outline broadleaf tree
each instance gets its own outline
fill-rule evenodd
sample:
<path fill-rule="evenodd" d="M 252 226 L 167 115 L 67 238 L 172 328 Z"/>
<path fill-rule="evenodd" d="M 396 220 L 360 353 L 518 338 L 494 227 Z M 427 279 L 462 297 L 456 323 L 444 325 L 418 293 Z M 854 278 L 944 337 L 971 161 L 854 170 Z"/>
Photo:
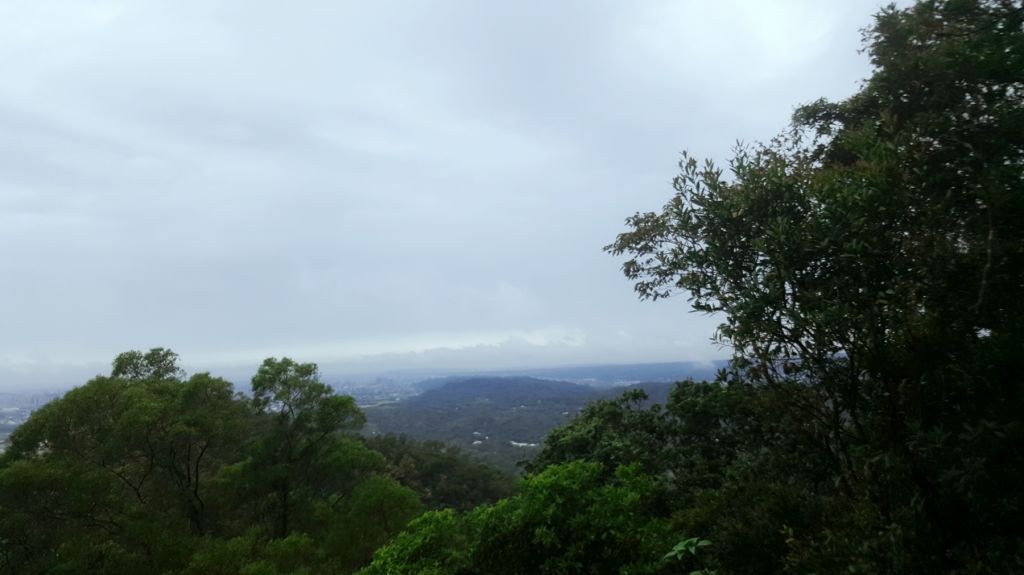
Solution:
<path fill-rule="evenodd" d="M 1023 557 L 1021 521 L 1024 393 L 1018 366 L 1024 349 L 1024 5 L 1003 0 L 927 0 L 905 9 L 884 8 L 864 36 L 875 70 L 857 94 L 840 102 L 820 101 L 797 109 L 791 130 L 768 143 L 738 148 L 726 170 L 684 155 L 672 198 L 660 212 L 637 214 L 627 220 L 629 229 L 605 249 L 629 256 L 622 269 L 643 299 L 685 293 L 696 310 L 722 314 L 717 339 L 735 349 L 734 367 L 749 383 L 784 392 L 782 406 L 813 430 L 813 445 L 832 465 L 838 490 L 862 501 L 859 524 L 866 534 L 862 552 L 875 554 L 873 536 L 891 539 L 887 568 L 905 573 L 1008 568 Z"/>
<path fill-rule="evenodd" d="M 255 482 L 266 487 L 273 496 L 272 516 L 274 537 L 285 538 L 292 530 L 296 505 L 295 494 L 302 493 L 321 498 L 330 497 L 332 485 L 319 485 L 324 480 L 337 480 L 342 469 L 324 470 L 323 466 L 341 462 L 331 455 L 340 450 L 353 448 L 355 444 L 341 437 L 342 433 L 358 431 L 365 422 L 365 417 L 350 396 L 335 395 L 330 386 L 320 380 L 317 365 L 310 363 L 298 363 L 288 358 L 267 358 L 252 379 L 253 404 L 256 410 L 269 419 L 269 430 L 259 441 L 250 468 L 255 477 Z"/>

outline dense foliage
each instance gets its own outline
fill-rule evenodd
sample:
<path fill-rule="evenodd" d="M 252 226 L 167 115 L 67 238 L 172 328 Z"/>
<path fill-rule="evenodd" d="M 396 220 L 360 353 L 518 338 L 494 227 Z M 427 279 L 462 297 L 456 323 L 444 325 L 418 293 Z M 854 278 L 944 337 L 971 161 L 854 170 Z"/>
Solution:
<path fill-rule="evenodd" d="M 148 352 L 127 352 L 115 358 L 111 375 L 96 378 L 43 407 L 11 435 L 11 443 L 0 464 L 0 573 L 226 573 L 347 573 L 369 562 L 373 552 L 425 509 L 446 506 L 469 508 L 511 493 L 510 479 L 439 445 L 389 437 L 375 439 L 371 445 L 355 433 L 365 420 L 350 397 L 336 395 L 318 379 L 316 366 L 285 359 L 266 359 L 253 379 L 252 398 L 235 393 L 230 382 L 202 373 L 186 378 L 171 350 L 155 349 Z"/>
<path fill-rule="evenodd" d="M 643 298 L 658 298 L 682 291 L 697 310 L 722 314 L 717 338 L 735 351 L 734 362 L 711 382 L 681 382 L 663 405 L 651 405 L 641 390 L 593 402 L 567 424 L 550 434 L 514 495 L 503 478 L 441 445 L 394 437 L 364 439 L 354 434 L 365 420 L 354 404 L 319 381 L 316 366 L 269 358 L 253 378 L 253 397 L 236 396 L 227 382 L 203 373 L 186 378 L 167 349 L 122 354 L 108 377 L 98 377 L 38 411 L 14 435 L 0 465 L 0 571 L 12 573 L 412 573 L 445 574 L 1024 573 L 1024 426 L 1024 388 L 1017 368 L 1024 343 L 1024 5 L 1010 0 L 926 0 L 907 9 L 885 8 L 865 37 L 876 70 L 857 95 L 841 102 L 817 102 L 797 110 L 791 130 L 768 144 L 740 148 L 725 171 L 684 157 L 672 198 L 661 212 L 635 215 L 608 251 L 629 257 L 623 269 Z"/>
<path fill-rule="evenodd" d="M 518 497 L 463 516 L 429 515 L 380 552 L 368 572 L 401 572 L 400 564 L 415 564 L 437 573 L 678 572 L 677 558 L 718 573 L 1011 573 L 1024 571 L 1024 448 L 1024 388 L 1017 368 L 1024 346 L 1024 5 L 1012 1 L 931 0 L 906 9 L 884 8 L 865 37 L 876 71 L 857 95 L 839 103 L 819 101 L 797 110 L 791 130 L 767 144 L 740 148 L 725 171 L 684 156 L 672 199 L 661 212 L 636 214 L 608 251 L 631 256 L 622 269 L 644 299 L 685 293 L 698 311 L 721 313 L 718 339 L 736 352 L 734 362 L 714 383 L 681 383 L 664 407 L 644 408 L 639 393 L 594 403 L 572 422 L 550 435 Z M 574 490 L 618 489 L 618 501 L 659 502 L 603 514 L 601 501 L 590 501 L 595 512 L 579 514 Z M 552 509 L 543 517 L 605 532 L 608 546 L 599 552 L 528 511 L 541 501 Z M 441 552 L 432 545 L 441 529 L 450 536 Z M 519 545 L 533 550 L 535 557 L 515 555 Z M 640 542 L 663 544 L 661 556 Z M 499 566 L 489 562 L 495 555 L 509 558 Z"/>
<path fill-rule="evenodd" d="M 468 510 L 482 503 L 495 501 L 513 494 L 515 485 L 512 476 L 469 456 L 457 448 L 435 440 L 414 440 L 404 435 L 388 434 L 366 438 L 367 445 L 384 456 L 388 463 L 388 475 L 417 492 L 425 506 L 431 509 L 449 508 L 459 510 Z"/>
<path fill-rule="evenodd" d="M 827 520 L 807 534 L 788 534 L 788 557 L 806 570 L 834 571 L 851 566 L 869 572 L 1005 572 L 1020 569 L 1024 551 L 1020 518 L 1024 392 L 1016 366 L 1024 348 L 1024 234 L 1024 8 L 1016 1 L 929 1 L 905 10 L 883 10 L 867 37 L 876 72 L 857 95 L 841 103 L 818 102 L 797 111 L 792 131 L 767 145 L 738 150 L 728 180 L 715 166 L 684 159 L 673 199 L 661 213 L 638 214 L 609 250 L 633 255 L 623 268 L 643 297 L 657 298 L 684 289 L 697 310 L 725 314 L 718 336 L 735 350 L 737 377 L 774 401 L 773 417 L 791 419 L 783 433 L 797 440 L 798 452 L 819 459 L 833 489 L 819 492 Z"/>

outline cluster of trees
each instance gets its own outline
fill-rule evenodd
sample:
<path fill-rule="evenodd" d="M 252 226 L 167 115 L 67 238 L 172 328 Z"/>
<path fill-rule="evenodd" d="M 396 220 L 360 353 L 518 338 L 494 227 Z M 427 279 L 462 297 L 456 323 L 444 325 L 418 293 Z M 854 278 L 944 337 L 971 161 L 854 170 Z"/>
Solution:
<path fill-rule="evenodd" d="M 514 495 L 487 473 L 445 474 L 437 467 L 457 464 L 432 447 L 394 438 L 366 442 L 353 435 L 364 419 L 349 398 L 335 396 L 317 379 L 315 366 L 268 359 L 254 378 L 252 399 L 235 396 L 228 383 L 203 373 L 185 379 L 169 351 L 122 354 L 109 377 L 100 377 L 40 410 L 15 434 L 0 466 L 0 568 L 17 573 L 405 573 L 449 574 L 674 573 L 1024 573 L 1024 424 L 1024 387 L 1019 368 L 1024 342 L 1024 6 L 1013 0 L 926 0 L 906 9 L 886 8 L 866 36 L 875 71 L 857 95 L 839 103 L 821 101 L 798 109 L 791 130 L 770 143 L 738 149 L 726 175 L 713 165 L 683 158 L 673 197 L 661 212 L 637 214 L 607 251 L 629 255 L 623 269 L 643 298 L 660 298 L 682 290 L 697 310 L 722 314 L 718 338 L 736 351 L 734 361 L 714 382 L 677 384 L 665 405 L 650 406 L 641 390 L 591 404 L 575 419 L 551 434 Z"/>
<path fill-rule="evenodd" d="M 208 574 L 347 573 L 368 563 L 374 551 L 427 508 L 469 508 L 511 493 L 510 479 L 441 445 L 390 437 L 368 440 L 357 435 L 365 419 L 350 397 L 336 395 L 319 379 L 315 365 L 267 358 L 252 380 L 252 397 L 238 395 L 228 381 L 202 373 L 185 378 L 172 351 L 158 348 L 146 352 L 127 352 L 116 357 L 110 376 L 96 378 L 41 408 L 11 436 L 10 446 L 0 462 L 0 573 L 153 573 Z"/>
<path fill-rule="evenodd" d="M 635 215 L 608 251 L 628 258 L 622 269 L 643 299 L 685 293 L 697 311 L 720 313 L 724 320 L 715 336 L 736 352 L 732 366 L 711 383 L 681 383 L 664 407 L 643 408 L 640 393 L 592 404 L 580 417 L 550 435 L 517 496 L 463 515 L 427 513 L 376 555 L 369 573 L 668 573 L 694 571 L 731 573 L 1024 573 L 1024 386 L 1019 363 L 1024 354 L 1024 4 L 1009 0 L 926 0 L 906 9 L 884 8 L 865 38 L 876 71 L 857 94 L 842 102 L 820 101 L 797 109 L 791 130 L 766 144 L 738 148 L 728 172 L 684 156 L 674 195 L 662 211 Z"/>

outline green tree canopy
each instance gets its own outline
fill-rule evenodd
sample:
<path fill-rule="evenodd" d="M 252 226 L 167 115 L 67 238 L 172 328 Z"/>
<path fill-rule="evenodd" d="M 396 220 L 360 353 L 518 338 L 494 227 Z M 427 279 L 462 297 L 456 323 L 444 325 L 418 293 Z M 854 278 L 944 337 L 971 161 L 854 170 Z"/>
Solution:
<path fill-rule="evenodd" d="M 111 377 L 127 379 L 132 381 L 149 380 L 180 379 L 184 377 L 185 373 L 178 365 L 179 355 L 169 349 L 159 348 L 153 348 L 146 352 L 134 350 L 119 354 L 113 361 Z"/>
<path fill-rule="evenodd" d="M 116 357 L 111 376 L 98 376 L 39 409 L 12 434 L 10 447 L 0 459 L 0 573 L 154 573 L 348 573 L 366 564 L 375 549 L 396 535 L 422 508 L 419 493 L 384 475 L 386 458 L 352 435 L 364 419 L 350 397 L 337 396 L 316 378 L 316 365 L 269 359 L 254 378 L 254 399 L 235 392 L 231 383 L 203 372 L 186 377 L 172 351 L 159 348 L 146 353 L 130 351 Z"/>
<path fill-rule="evenodd" d="M 295 492 L 300 491 L 309 496 L 324 498 L 331 496 L 345 471 L 346 458 L 336 456 L 345 450 L 358 448 L 358 444 L 343 439 L 340 434 L 359 430 L 365 422 L 365 417 L 350 396 L 335 395 L 329 386 L 320 381 L 317 366 L 310 363 L 298 363 L 288 358 L 267 358 L 252 379 L 253 407 L 270 420 L 268 432 L 260 439 L 249 467 L 256 482 L 261 484 L 273 494 L 274 535 L 285 538 L 291 531 Z"/>
<path fill-rule="evenodd" d="M 627 220 L 630 229 L 605 249 L 630 256 L 622 268 L 642 298 L 658 298 L 684 292 L 696 310 L 723 314 L 717 338 L 735 349 L 735 369 L 749 382 L 775 390 L 781 414 L 832 467 L 842 492 L 863 502 L 858 523 L 865 530 L 862 553 L 877 553 L 877 532 L 897 543 L 884 552 L 880 568 L 905 572 L 955 571 L 969 565 L 998 571 L 1022 557 L 1020 520 L 1024 399 L 1018 365 L 1024 351 L 1024 155 L 1024 9 L 1018 1 L 929 0 L 906 9 L 884 8 L 865 37 L 875 70 L 860 92 L 841 102 L 818 101 L 797 111 L 791 131 L 767 144 L 738 148 L 727 172 L 684 156 L 673 197 L 661 212 L 638 214 Z"/>

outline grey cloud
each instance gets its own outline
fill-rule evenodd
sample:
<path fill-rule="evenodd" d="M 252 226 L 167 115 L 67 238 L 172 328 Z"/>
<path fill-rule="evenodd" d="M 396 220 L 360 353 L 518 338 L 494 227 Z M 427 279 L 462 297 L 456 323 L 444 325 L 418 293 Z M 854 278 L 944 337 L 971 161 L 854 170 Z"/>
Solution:
<path fill-rule="evenodd" d="M 869 70 L 854 50 L 876 2 L 825 4 L 811 2 L 686 4 L 654 0 L 637 3 L 310 2 L 287 6 L 274 2 L 111 2 L 33 2 L 0 6 L 0 61 L 6 76 L 0 91 L 0 288 L 0 386 L 77 383 L 123 349 L 168 345 L 208 369 L 258 363 L 263 353 L 290 354 L 337 368 L 567 363 L 706 359 L 727 354 L 707 342 L 717 320 L 687 313 L 685 301 L 637 303 L 615 260 L 600 252 L 634 211 L 658 208 L 671 194 L 670 182 L 680 150 L 724 160 L 734 141 L 766 139 L 785 126 L 794 105 L 822 96 L 844 97 Z M 541 332 L 574 334 L 573 342 L 516 339 Z"/>

